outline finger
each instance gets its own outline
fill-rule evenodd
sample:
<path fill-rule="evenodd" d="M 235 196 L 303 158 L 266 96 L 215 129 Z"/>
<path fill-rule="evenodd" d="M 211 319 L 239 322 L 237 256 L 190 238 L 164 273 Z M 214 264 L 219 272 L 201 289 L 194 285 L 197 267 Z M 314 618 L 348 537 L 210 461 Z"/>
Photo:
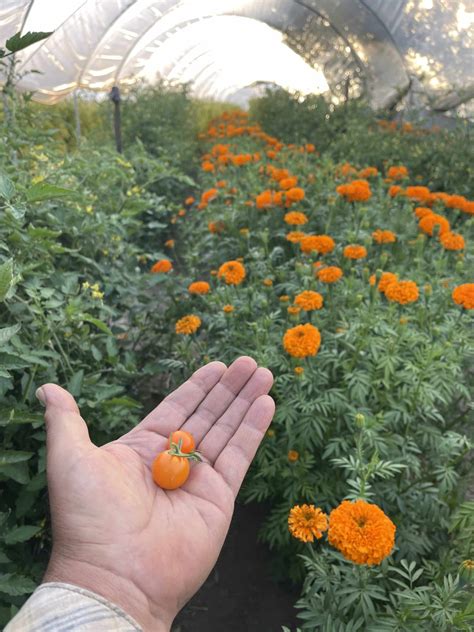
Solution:
<path fill-rule="evenodd" d="M 213 468 L 222 476 L 236 497 L 246 473 L 262 439 L 272 419 L 275 409 L 274 400 L 266 394 L 254 401 L 237 431 L 216 460 Z"/>
<path fill-rule="evenodd" d="M 144 430 L 149 430 L 167 437 L 173 431 L 179 428 L 194 411 L 218 382 L 228 367 L 223 363 L 218 361 L 207 364 L 199 369 L 183 384 L 164 399 L 132 432 Z"/>
<path fill-rule="evenodd" d="M 243 355 L 233 362 L 216 385 L 182 427 L 182 430 L 192 433 L 197 446 L 212 426 L 224 413 L 236 398 L 255 372 L 257 368 L 257 363 L 251 358 Z"/>
<path fill-rule="evenodd" d="M 238 429 L 250 407 L 257 398 L 268 393 L 272 387 L 273 381 L 273 375 L 267 368 L 258 368 L 247 383 L 224 413 L 210 429 L 198 446 L 199 452 L 208 459 L 210 463 L 214 462 Z"/>
<path fill-rule="evenodd" d="M 87 425 L 81 416 L 79 409 L 72 395 L 66 390 L 55 384 L 45 384 L 36 391 L 36 396 L 45 405 L 45 414 L 48 463 L 55 464 L 58 458 L 65 459 L 73 455 L 77 456 L 78 452 L 91 446 Z"/>

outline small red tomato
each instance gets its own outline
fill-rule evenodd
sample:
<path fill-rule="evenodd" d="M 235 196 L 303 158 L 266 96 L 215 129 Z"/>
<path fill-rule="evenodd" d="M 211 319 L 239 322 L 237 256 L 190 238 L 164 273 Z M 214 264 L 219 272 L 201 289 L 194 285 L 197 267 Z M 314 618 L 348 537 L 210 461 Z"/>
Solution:
<path fill-rule="evenodd" d="M 189 476 L 190 468 L 189 459 L 184 457 L 175 456 L 166 451 L 162 451 L 155 459 L 152 465 L 152 474 L 154 482 L 161 488 L 170 490 L 175 489 L 183 485 Z"/>
<path fill-rule="evenodd" d="M 181 451 L 184 453 L 192 453 L 195 449 L 195 442 L 193 436 L 188 432 L 180 430 L 172 432 L 170 439 L 168 443 L 168 449 L 171 448 L 171 442 L 179 444 L 180 439 L 182 443 L 181 446 Z"/>

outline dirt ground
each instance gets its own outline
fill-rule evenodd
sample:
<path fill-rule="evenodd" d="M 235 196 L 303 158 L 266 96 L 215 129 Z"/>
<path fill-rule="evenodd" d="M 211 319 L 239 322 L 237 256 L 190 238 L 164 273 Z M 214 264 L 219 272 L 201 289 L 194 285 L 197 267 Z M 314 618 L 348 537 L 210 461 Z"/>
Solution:
<path fill-rule="evenodd" d="M 299 596 L 299 591 L 292 587 L 274 583 L 272 579 L 270 562 L 271 554 L 264 545 L 257 542 L 257 533 L 265 515 L 265 511 L 260 505 L 237 505 L 228 536 L 216 565 L 206 582 L 195 596 L 179 614 L 174 623 L 172 632 L 281 632 L 283 624 L 294 630 L 297 624 L 294 605 Z"/>

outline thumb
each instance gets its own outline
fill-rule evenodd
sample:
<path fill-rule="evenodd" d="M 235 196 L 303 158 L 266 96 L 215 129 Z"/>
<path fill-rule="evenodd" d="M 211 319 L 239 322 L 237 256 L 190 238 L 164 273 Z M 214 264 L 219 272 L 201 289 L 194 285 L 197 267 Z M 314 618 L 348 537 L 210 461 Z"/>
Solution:
<path fill-rule="evenodd" d="M 87 448 L 91 445 L 87 426 L 72 395 L 66 390 L 55 384 L 46 384 L 37 389 L 36 396 L 45 407 L 45 417 L 47 437 L 47 445 L 48 459 L 56 455 L 63 457 Z"/>

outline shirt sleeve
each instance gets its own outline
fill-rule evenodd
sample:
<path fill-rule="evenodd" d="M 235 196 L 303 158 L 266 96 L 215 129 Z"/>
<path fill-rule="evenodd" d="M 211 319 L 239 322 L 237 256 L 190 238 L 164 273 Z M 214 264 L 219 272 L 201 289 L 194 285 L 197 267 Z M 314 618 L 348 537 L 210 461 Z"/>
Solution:
<path fill-rule="evenodd" d="M 143 632 L 142 628 L 128 615 L 120 608 L 99 595 L 80 587 L 64 583 L 56 583 L 52 582 L 40 585 L 26 602 L 17 614 L 7 625 L 3 632 Z"/>

